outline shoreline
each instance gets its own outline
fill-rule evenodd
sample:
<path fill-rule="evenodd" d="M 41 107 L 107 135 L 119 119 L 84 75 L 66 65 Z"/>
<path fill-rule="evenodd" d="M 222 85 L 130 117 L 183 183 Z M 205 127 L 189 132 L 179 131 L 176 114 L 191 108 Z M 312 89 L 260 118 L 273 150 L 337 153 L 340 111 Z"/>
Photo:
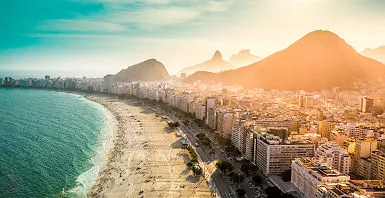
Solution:
<path fill-rule="evenodd" d="M 88 192 L 87 197 L 138 197 L 142 196 L 155 197 L 211 197 L 211 192 L 207 183 L 203 177 L 195 177 L 190 169 L 186 164 L 189 160 L 188 150 L 182 149 L 180 138 L 175 135 L 175 130 L 168 128 L 165 121 L 155 116 L 155 112 L 142 106 L 135 105 L 133 100 L 120 99 L 116 96 L 105 95 L 101 94 L 85 94 L 87 99 L 99 103 L 109 110 L 114 116 L 116 120 L 116 124 L 113 141 L 113 146 L 108 154 L 106 166 L 100 170 L 94 186 Z"/>
<path fill-rule="evenodd" d="M 70 189 L 63 191 L 64 195 L 87 197 L 88 193 L 92 190 L 99 178 L 101 170 L 104 170 L 108 163 L 108 158 L 114 146 L 114 142 L 116 127 L 118 124 L 116 117 L 113 112 L 112 112 L 104 105 L 96 101 L 89 98 L 90 95 L 95 95 L 95 94 L 73 91 L 55 91 L 61 93 L 72 95 L 76 97 L 82 96 L 80 97 L 88 103 L 91 103 L 101 110 L 104 115 L 104 119 L 102 122 L 102 127 L 100 132 L 96 150 L 95 154 L 92 158 L 88 159 L 93 165 L 87 170 L 78 175 L 76 179 L 76 186 Z"/>
<path fill-rule="evenodd" d="M 113 125 L 113 130 L 110 138 L 111 146 L 105 149 L 104 145 L 103 136 L 98 140 L 95 155 L 89 159 L 93 166 L 89 169 L 79 174 L 76 179 L 76 185 L 70 189 L 62 189 L 61 196 L 78 197 L 213 197 L 206 180 L 202 177 L 196 177 L 187 165 L 191 158 L 189 153 L 186 149 L 182 149 L 181 138 L 176 136 L 176 129 L 169 128 L 165 120 L 155 114 L 154 110 L 145 107 L 141 104 L 134 103 L 135 99 L 121 99 L 117 96 L 105 94 L 91 93 L 76 91 L 57 91 L 55 92 L 66 94 L 71 94 L 75 97 L 81 97 L 88 102 L 94 103 L 99 106 L 112 115 Z M 98 163 L 97 157 L 102 155 L 105 163 Z M 100 135 L 105 136 L 102 130 Z"/>

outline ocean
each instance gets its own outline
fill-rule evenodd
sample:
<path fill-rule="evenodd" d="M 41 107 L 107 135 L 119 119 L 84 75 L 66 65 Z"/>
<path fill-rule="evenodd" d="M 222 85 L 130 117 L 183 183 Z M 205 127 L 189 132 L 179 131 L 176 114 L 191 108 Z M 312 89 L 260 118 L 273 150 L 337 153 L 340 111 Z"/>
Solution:
<path fill-rule="evenodd" d="M 113 130 L 115 124 L 112 114 L 99 104 L 90 101 L 81 96 L 61 92 L 32 89 L 14 89 L 0 88 L 0 196 L 9 198 L 18 197 L 84 197 L 94 184 L 99 171 L 106 164 L 108 152 L 112 146 Z"/>

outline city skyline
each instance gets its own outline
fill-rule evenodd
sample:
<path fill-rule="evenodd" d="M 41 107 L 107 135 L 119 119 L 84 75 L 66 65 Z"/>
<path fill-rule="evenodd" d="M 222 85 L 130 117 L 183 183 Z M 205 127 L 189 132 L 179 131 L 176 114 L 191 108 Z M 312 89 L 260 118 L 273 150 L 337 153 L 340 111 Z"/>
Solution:
<path fill-rule="evenodd" d="M 384 1 L 340 1 L 336 2 L 321 0 L 304 1 L 298 0 L 288 2 L 270 1 L 236 1 L 232 0 L 210 1 L 193 0 L 188 2 L 167 0 L 155 1 L 144 1 L 76 0 L 66 1 L 62 0 L 48 3 L 44 1 L 29 2 L 17 1 L 3 3 L 0 9 L 4 19 L 0 23 L 6 31 L 2 31 L 0 53 L 0 70 L 35 70 L 89 70 L 105 72 L 115 72 L 149 58 L 155 58 L 164 63 L 170 73 L 174 74 L 183 68 L 210 58 L 215 50 L 220 50 L 226 59 L 243 49 L 250 49 L 253 54 L 264 57 L 285 48 L 307 33 L 317 29 L 327 29 L 337 34 L 359 52 L 366 48 L 374 48 L 385 44 L 385 18 L 385 14 L 380 11 L 385 5 Z"/>

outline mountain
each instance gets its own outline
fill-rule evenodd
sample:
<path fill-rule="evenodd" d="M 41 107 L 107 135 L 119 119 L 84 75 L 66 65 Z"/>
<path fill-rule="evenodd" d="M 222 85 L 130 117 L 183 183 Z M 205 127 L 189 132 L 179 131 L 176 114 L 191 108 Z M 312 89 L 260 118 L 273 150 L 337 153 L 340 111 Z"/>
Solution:
<path fill-rule="evenodd" d="M 185 73 L 187 76 L 194 73 L 198 71 L 203 71 L 214 72 L 214 73 L 223 71 L 227 70 L 236 69 L 237 67 L 228 62 L 224 60 L 223 59 L 222 54 L 218 51 L 216 51 L 211 59 L 202 63 L 192 66 L 187 67 L 178 72 L 178 74 Z"/>
<path fill-rule="evenodd" d="M 237 53 L 239 54 L 236 54 L 232 55 L 230 59 L 230 63 L 237 66 L 244 66 L 249 65 L 253 63 L 257 62 L 262 59 L 261 58 L 251 53 L 249 49 L 245 50 L 242 50 Z"/>
<path fill-rule="evenodd" d="M 368 57 L 374 59 L 383 63 L 385 63 L 385 46 L 381 46 L 375 49 L 366 48 L 362 53 L 363 55 Z"/>
<path fill-rule="evenodd" d="M 247 88 L 253 88 L 258 87 L 268 89 L 295 90 L 320 90 L 329 89 L 337 86 L 343 89 L 352 89 L 354 80 L 373 80 L 384 76 L 385 72 L 385 65 L 379 62 L 361 55 L 337 35 L 328 31 L 318 30 L 309 33 L 282 51 L 277 52 L 266 58 L 260 61 L 245 67 L 240 68 L 236 70 L 207 75 L 203 75 L 195 73 L 184 80 L 188 83 L 197 80 L 204 82 L 221 82 L 225 85 L 240 85 Z"/>
<path fill-rule="evenodd" d="M 143 81 L 153 81 L 164 80 L 168 78 L 169 78 L 169 74 L 163 64 L 155 59 L 150 59 L 132 66 L 130 66 L 126 69 L 121 70 L 121 71 L 116 74 L 116 80 L 119 82 Z"/>

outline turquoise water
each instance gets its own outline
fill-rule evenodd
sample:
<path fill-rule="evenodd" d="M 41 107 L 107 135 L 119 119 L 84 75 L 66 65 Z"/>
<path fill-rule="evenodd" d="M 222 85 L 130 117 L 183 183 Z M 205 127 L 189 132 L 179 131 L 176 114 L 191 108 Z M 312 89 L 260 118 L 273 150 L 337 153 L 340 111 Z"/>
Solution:
<path fill-rule="evenodd" d="M 104 109 L 101 105 L 91 102 L 80 96 L 53 91 L 26 89 L 0 89 L 0 197 L 83 197 L 94 183 L 100 168 L 105 165 L 107 153 L 112 143 L 112 131 L 114 125 L 111 114 Z"/>

